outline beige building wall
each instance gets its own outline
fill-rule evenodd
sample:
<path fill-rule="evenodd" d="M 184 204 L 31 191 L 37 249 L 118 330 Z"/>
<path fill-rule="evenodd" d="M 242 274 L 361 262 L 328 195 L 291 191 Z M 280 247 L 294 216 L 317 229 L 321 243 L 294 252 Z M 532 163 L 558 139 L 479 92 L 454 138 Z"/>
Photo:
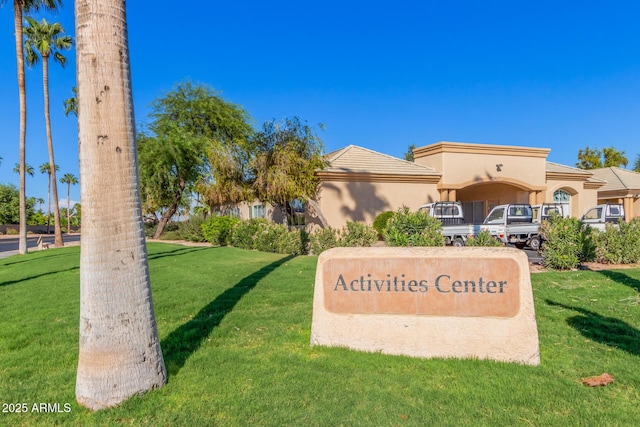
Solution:
<path fill-rule="evenodd" d="M 482 182 L 505 182 L 528 189 L 542 189 L 546 182 L 546 158 L 550 150 L 536 148 L 460 143 L 441 142 L 427 146 L 414 149 L 415 162 L 420 165 L 429 166 L 442 173 L 441 187 L 457 189 Z"/>
<path fill-rule="evenodd" d="M 367 181 L 363 180 L 345 180 L 338 180 L 322 181 L 318 194 L 317 201 L 330 227 L 338 228 L 345 226 L 348 221 L 360 221 L 370 224 L 375 220 L 376 216 L 385 211 L 394 211 L 405 205 L 415 212 L 423 204 L 440 200 L 435 181 L 431 183 L 419 182 L 386 182 L 382 180 Z M 319 220 L 311 214 L 307 213 L 306 220 L 313 227 L 321 225 Z M 390 176 L 389 181 L 394 179 Z"/>
<path fill-rule="evenodd" d="M 570 204 L 570 216 L 577 218 L 581 218 L 586 211 L 592 207 L 598 204 L 598 194 L 597 185 L 594 186 L 582 181 L 555 179 L 548 179 L 548 189 L 545 195 L 545 203 L 554 203 L 554 194 L 557 190 L 561 190 L 565 191 L 571 195 Z"/>

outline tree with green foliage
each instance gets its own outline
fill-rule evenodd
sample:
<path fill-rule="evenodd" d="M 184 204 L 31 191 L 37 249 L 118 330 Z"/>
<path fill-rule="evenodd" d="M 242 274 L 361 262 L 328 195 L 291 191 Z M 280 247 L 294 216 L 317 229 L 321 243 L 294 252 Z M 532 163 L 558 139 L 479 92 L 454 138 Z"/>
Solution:
<path fill-rule="evenodd" d="M 33 166 L 29 165 L 30 164 L 25 163 L 24 168 L 24 172 L 32 177 L 34 177 L 34 170 Z M 13 172 L 19 174 L 20 172 L 20 163 L 16 163 L 13 168 Z"/>
<path fill-rule="evenodd" d="M 633 171 L 638 172 L 640 172 L 640 154 L 638 154 L 634 163 L 634 166 Z"/>
<path fill-rule="evenodd" d="M 71 213 L 70 202 L 70 186 L 78 184 L 78 179 L 71 173 L 66 173 L 60 180 L 61 183 L 67 184 L 67 232 L 70 232 L 71 228 L 71 218 L 70 211 Z"/>
<path fill-rule="evenodd" d="M 408 161 L 413 162 L 415 161 L 414 156 L 413 149 L 414 151 L 416 147 L 415 144 L 410 144 L 408 147 L 407 151 L 404 154 L 404 160 Z"/>
<path fill-rule="evenodd" d="M 578 161 L 575 166 L 582 169 L 595 169 L 603 167 L 603 164 L 601 159 L 602 151 L 597 149 L 592 149 L 588 146 L 584 149 L 580 149 L 578 155 Z"/>
<path fill-rule="evenodd" d="M 606 147 L 601 151 L 603 151 L 604 161 L 604 167 L 622 167 L 620 166 L 626 167 L 628 163 L 628 160 L 626 156 L 624 151 L 620 151 L 612 147 Z"/>
<path fill-rule="evenodd" d="M 26 37 L 25 48 L 27 64 L 31 67 L 38 63 L 41 56 L 42 60 L 43 77 L 44 111 L 51 179 L 51 189 L 54 205 L 54 224 L 55 246 L 64 246 L 61 227 L 54 156 L 52 137 L 49 100 L 49 59 L 53 58 L 54 62 L 58 62 L 63 68 L 67 59 L 61 54 L 60 50 L 69 50 L 74 42 L 71 36 L 65 35 L 63 27 L 58 23 L 48 23 L 44 18 L 39 22 L 30 17 L 26 17 L 28 24 L 24 31 Z"/>
<path fill-rule="evenodd" d="M 278 207 L 282 210 L 285 223 L 287 216 L 287 206 L 294 200 L 301 200 L 307 205 L 312 204 L 315 211 L 319 213 L 320 209 L 314 199 L 320 181 L 315 172 L 326 167 L 326 162 L 322 156 L 322 141 L 310 126 L 295 117 L 281 122 L 272 121 L 264 123 L 261 130 L 255 133 L 253 138 L 254 154 L 251 164 L 253 179 L 252 187 L 257 198 L 262 201 Z"/>
<path fill-rule="evenodd" d="M 24 13 L 36 12 L 42 9 L 53 10 L 62 5 L 61 0 L 13 0 L 14 12 L 15 43 L 17 64 L 17 72 L 19 95 L 19 163 L 21 167 L 19 175 L 19 205 L 20 215 L 19 238 L 19 254 L 27 254 L 27 216 L 25 174 L 24 167 L 26 160 L 26 88 L 24 64 L 23 25 L 23 17 Z M 4 4 L 4 0 L 0 0 L 0 4 Z"/>
<path fill-rule="evenodd" d="M 77 102 L 78 104 L 77 97 L 77 87 L 73 86 L 72 89 L 73 96 L 70 98 L 64 100 L 63 103 L 65 116 L 68 117 L 70 113 L 77 117 L 78 115 Z"/>
<path fill-rule="evenodd" d="M 576 166 L 581 169 L 595 169 L 605 167 L 627 167 L 628 161 L 624 151 L 620 151 L 612 147 L 606 147 L 601 150 L 597 149 L 592 149 L 588 146 L 584 149 L 579 150 Z"/>
<path fill-rule="evenodd" d="M 216 147 L 228 147 L 247 139 L 252 130 L 249 121 L 249 116 L 241 107 L 225 101 L 211 88 L 204 85 L 196 85 L 189 82 L 178 83 L 167 95 L 152 102 L 150 116 L 152 120 L 146 132 L 141 132 L 138 138 L 139 170 L 144 209 L 146 213 L 162 212 L 154 238 L 158 238 L 166 225 L 182 204 L 187 203 L 184 196 L 193 190 L 196 182 L 201 182 L 210 171 L 207 153 Z"/>
<path fill-rule="evenodd" d="M 0 184 L 0 224 L 18 224 L 20 220 L 20 198 L 18 189 L 12 184 Z M 36 202 L 35 198 L 30 197 L 25 200 L 26 204 L 26 218 L 28 223 L 33 214 Z"/>

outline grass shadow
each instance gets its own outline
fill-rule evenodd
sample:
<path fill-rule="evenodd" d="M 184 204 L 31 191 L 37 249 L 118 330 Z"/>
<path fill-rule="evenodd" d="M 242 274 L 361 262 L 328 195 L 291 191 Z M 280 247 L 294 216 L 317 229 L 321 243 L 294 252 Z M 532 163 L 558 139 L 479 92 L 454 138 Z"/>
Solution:
<path fill-rule="evenodd" d="M 182 247 L 176 249 L 157 252 L 151 253 L 148 254 L 148 261 L 169 257 L 183 255 L 194 252 L 209 249 L 205 247 Z"/>
<path fill-rule="evenodd" d="M 636 291 L 636 292 L 640 292 L 640 280 L 633 278 L 626 274 L 622 271 L 606 270 L 600 270 L 599 273 L 612 280 L 616 282 L 630 287 Z"/>
<path fill-rule="evenodd" d="M 567 324 L 578 331 L 584 336 L 590 339 L 612 347 L 614 347 L 636 356 L 640 356 L 640 331 L 622 320 L 610 317 L 606 317 L 594 312 L 578 307 L 570 306 L 552 301 L 547 299 L 546 303 L 552 306 L 560 307 L 580 313 L 580 315 L 571 317 L 566 320 Z"/>
<path fill-rule="evenodd" d="M 22 278 L 18 280 L 13 280 L 4 282 L 0 282 L 0 287 L 11 285 L 34 279 L 35 279 L 50 275 L 55 274 L 73 271 L 79 269 L 79 266 L 75 266 L 67 269 L 55 271 L 50 271 L 32 276 Z"/>
<path fill-rule="evenodd" d="M 200 310 L 196 316 L 170 333 L 161 343 L 166 366 L 169 377 L 178 373 L 192 354 L 199 348 L 201 344 L 240 300 L 243 296 L 253 289 L 258 283 L 270 273 L 294 257 L 292 254 L 278 260 L 241 279 L 238 283 L 227 289 L 206 306 Z"/>

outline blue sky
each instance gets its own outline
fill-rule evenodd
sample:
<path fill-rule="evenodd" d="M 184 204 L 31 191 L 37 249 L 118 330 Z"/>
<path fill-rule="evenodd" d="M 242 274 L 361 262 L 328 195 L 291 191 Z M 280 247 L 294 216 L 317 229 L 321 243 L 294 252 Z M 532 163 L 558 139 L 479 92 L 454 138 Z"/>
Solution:
<path fill-rule="evenodd" d="M 579 148 L 613 146 L 626 153 L 631 165 L 640 153 L 640 5 L 637 1 L 432 1 L 271 1 L 250 0 L 231 2 L 192 2 L 183 9 L 168 1 L 128 2 L 129 37 L 136 122 L 146 122 L 150 103 L 184 79 L 211 85 L 228 101 L 241 105 L 252 115 L 256 128 L 266 120 L 297 116 L 311 124 L 323 123 L 327 129 L 320 133 L 328 152 L 352 143 L 401 158 L 410 143 L 421 146 L 441 141 L 452 141 L 551 148 L 548 160 L 574 166 Z M 18 158 L 18 99 L 11 0 L 0 9 L 0 154 L 0 183 L 17 182 L 17 175 L 11 171 Z M 75 83 L 75 51 L 69 51 L 66 69 L 51 63 L 51 108 L 55 156 L 62 173 L 78 174 L 76 119 L 64 117 L 62 103 Z M 28 111 L 27 162 L 37 168 L 48 160 L 42 105 L 42 69 L 27 69 Z M 62 23 L 68 34 L 73 35 L 73 3 L 68 1 L 58 15 L 36 15 Z M 46 199 L 46 176 L 27 177 L 27 195 Z M 72 188 L 71 200 L 79 201 L 79 185 Z M 59 199 L 66 199 L 66 186 L 59 186 Z"/>

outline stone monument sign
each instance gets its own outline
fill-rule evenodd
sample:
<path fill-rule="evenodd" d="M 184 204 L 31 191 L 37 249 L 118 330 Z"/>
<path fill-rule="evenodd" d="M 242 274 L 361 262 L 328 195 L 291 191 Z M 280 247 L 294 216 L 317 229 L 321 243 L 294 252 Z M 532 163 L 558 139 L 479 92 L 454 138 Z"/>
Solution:
<path fill-rule="evenodd" d="M 358 350 L 428 358 L 434 357 L 477 358 L 536 365 L 540 362 L 537 330 L 527 256 L 521 251 L 510 248 L 377 248 L 335 248 L 321 254 L 318 260 L 315 284 L 311 338 L 311 345 L 340 346 Z"/>

